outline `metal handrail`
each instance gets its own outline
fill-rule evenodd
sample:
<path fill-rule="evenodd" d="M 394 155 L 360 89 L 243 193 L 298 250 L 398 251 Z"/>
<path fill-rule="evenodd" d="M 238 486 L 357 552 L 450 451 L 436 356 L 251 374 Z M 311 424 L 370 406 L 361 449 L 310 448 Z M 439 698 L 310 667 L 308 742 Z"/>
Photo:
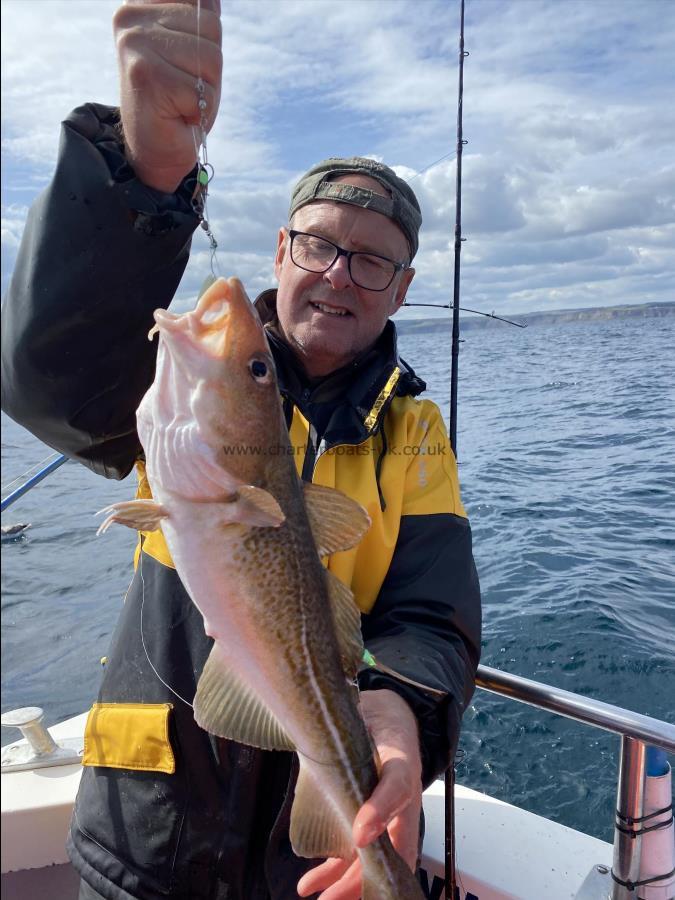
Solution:
<path fill-rule="evenodd" d="M 476 685 L 483 689 L 614 733 L 660 747 L 669 752 L 675 753 L 675 725 L 571 692 L 497 669 L 481 665 L 477 671 Z"/>
<path fill-rule="evenodd" d="M 639 883 L 642 845 L 642 832 L 638 824 L 642 820 L 644 800 L 646 744 L 657 746 L 671 753 L 675 753 L 675 725 L 558 688 L 486 666 L 478 666 L 476 685 L 483 689 L 619 735 L 621 739 L 616 810 L 622 827 L 615 827 L 613 854 L 611 900 L 635 900 L 635 886 Z"/>

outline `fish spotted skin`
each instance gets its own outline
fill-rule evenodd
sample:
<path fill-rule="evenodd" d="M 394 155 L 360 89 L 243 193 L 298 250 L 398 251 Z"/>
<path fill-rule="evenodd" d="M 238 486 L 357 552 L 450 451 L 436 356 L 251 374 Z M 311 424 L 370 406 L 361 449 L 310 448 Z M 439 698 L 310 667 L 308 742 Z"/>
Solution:
<path fill-rule="evenodd" d="M 363 509 L 338 491 L 301 483 L 294 465 L 272 359 L 262 325 L 239 280 L 218 280 L 202 295 L 194 311 L 179 316 L 159 309 L 154 315 L 160 338 L 155 381 L 137 409 L 138 433 L 145 452 L 147 474 L 154 499 L 142 509 L 133 503 L 117 505 L 101 529 L 116 520 L 132 525 L 139 512 L 161 527 L 183 585 L 203 616 L 205 629 L 215 642 L 199 683 L 194 703 L 196 722 L 215 735 L 266 749 L 289 749 L 298 752 L 300 770 L 291 817 L 291 841 L 298 856 L 353 858 L 352 824 L 360 807 L 372 793 L 378 781 L 371 743 L 358 708 L 353 680 L 363 652 L 358 611 L 348 590 L 323 567 L 316 545 L 326 554 L 356 545 L 370 523 Z M 423 900 L 422 890 L 386 835 L 359 851 L 363 874 L 363 900 Z"/>

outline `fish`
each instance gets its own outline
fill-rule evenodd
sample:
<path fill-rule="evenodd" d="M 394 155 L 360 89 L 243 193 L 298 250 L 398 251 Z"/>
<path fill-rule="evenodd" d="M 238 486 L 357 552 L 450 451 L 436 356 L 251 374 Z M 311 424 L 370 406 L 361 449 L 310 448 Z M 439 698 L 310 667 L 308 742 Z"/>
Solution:
<path fill-rule="evenodd" d="M 137 410 L 138 434 L 145 453 L 147 478 L 154 498 L 113 504 L 99 532 L 118 522 L 140 530 L 162 530 L 177 571 L 214 644 L 198 682 L 193 705 L 196 723 L 211 734 L 265 750 L 284 750 L 297 752 L 299 769 L 290 819 L 290 838 L 295 854 L 306 858 L 361 858 L 363 900 L 424 900 L 420 885 L 385 833 L 366 848 L 355 848 L 351 831 L 357 812 L 378 785 L 377 756 L 358 708 L 356 674 L 364 656 L 359 610 L 349 589 L 322 564 L 322 558 L 356 545 L 371 524 L 362 506 L 334 489 L 301 482 L 295 467 L 273 360 L 262 324 L 239 279 L 220 278 L 201 295 L 194 310 L 182 314 L 156 309 L 150 337 L 159 334 L 156 376 Z"/>

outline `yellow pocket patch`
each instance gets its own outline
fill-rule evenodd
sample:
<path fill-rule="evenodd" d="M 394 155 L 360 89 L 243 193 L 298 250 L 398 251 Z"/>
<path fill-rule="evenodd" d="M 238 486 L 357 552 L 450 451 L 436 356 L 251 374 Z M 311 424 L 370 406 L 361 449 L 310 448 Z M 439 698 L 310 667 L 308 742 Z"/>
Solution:
<path fill-rule="evenodd" d="M 112 703 L 95 703 L 90 711 L 85 729 L 83 765 L 143 771 L 155 771 L 170 774 L 175 773 L 175 759 L 168 735 L 169 714 L 173 704 Z"/>

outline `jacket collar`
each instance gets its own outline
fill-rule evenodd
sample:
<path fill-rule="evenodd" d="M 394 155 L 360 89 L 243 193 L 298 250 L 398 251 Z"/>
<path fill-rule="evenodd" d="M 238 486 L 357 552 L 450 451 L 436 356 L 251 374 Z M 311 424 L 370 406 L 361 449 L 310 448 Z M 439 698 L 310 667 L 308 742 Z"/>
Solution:
<path fill-rule="evenodd" d="M 376 342 L 348 365 L 319 380 L 309 380 L 301 365 L 276 328 L 276 289 L 264 291 L 256 300 L 255 306 L 265 327 L 277 368 L 280 391 L 286 400 L 292 402 L 315 427 L 327 446 L 361 443 L 380 429 L 382 421 L 394 396 L 416 396 L 426 389 L 426 385 L 398 355 L 396 327 L 390 319 Z"/>

